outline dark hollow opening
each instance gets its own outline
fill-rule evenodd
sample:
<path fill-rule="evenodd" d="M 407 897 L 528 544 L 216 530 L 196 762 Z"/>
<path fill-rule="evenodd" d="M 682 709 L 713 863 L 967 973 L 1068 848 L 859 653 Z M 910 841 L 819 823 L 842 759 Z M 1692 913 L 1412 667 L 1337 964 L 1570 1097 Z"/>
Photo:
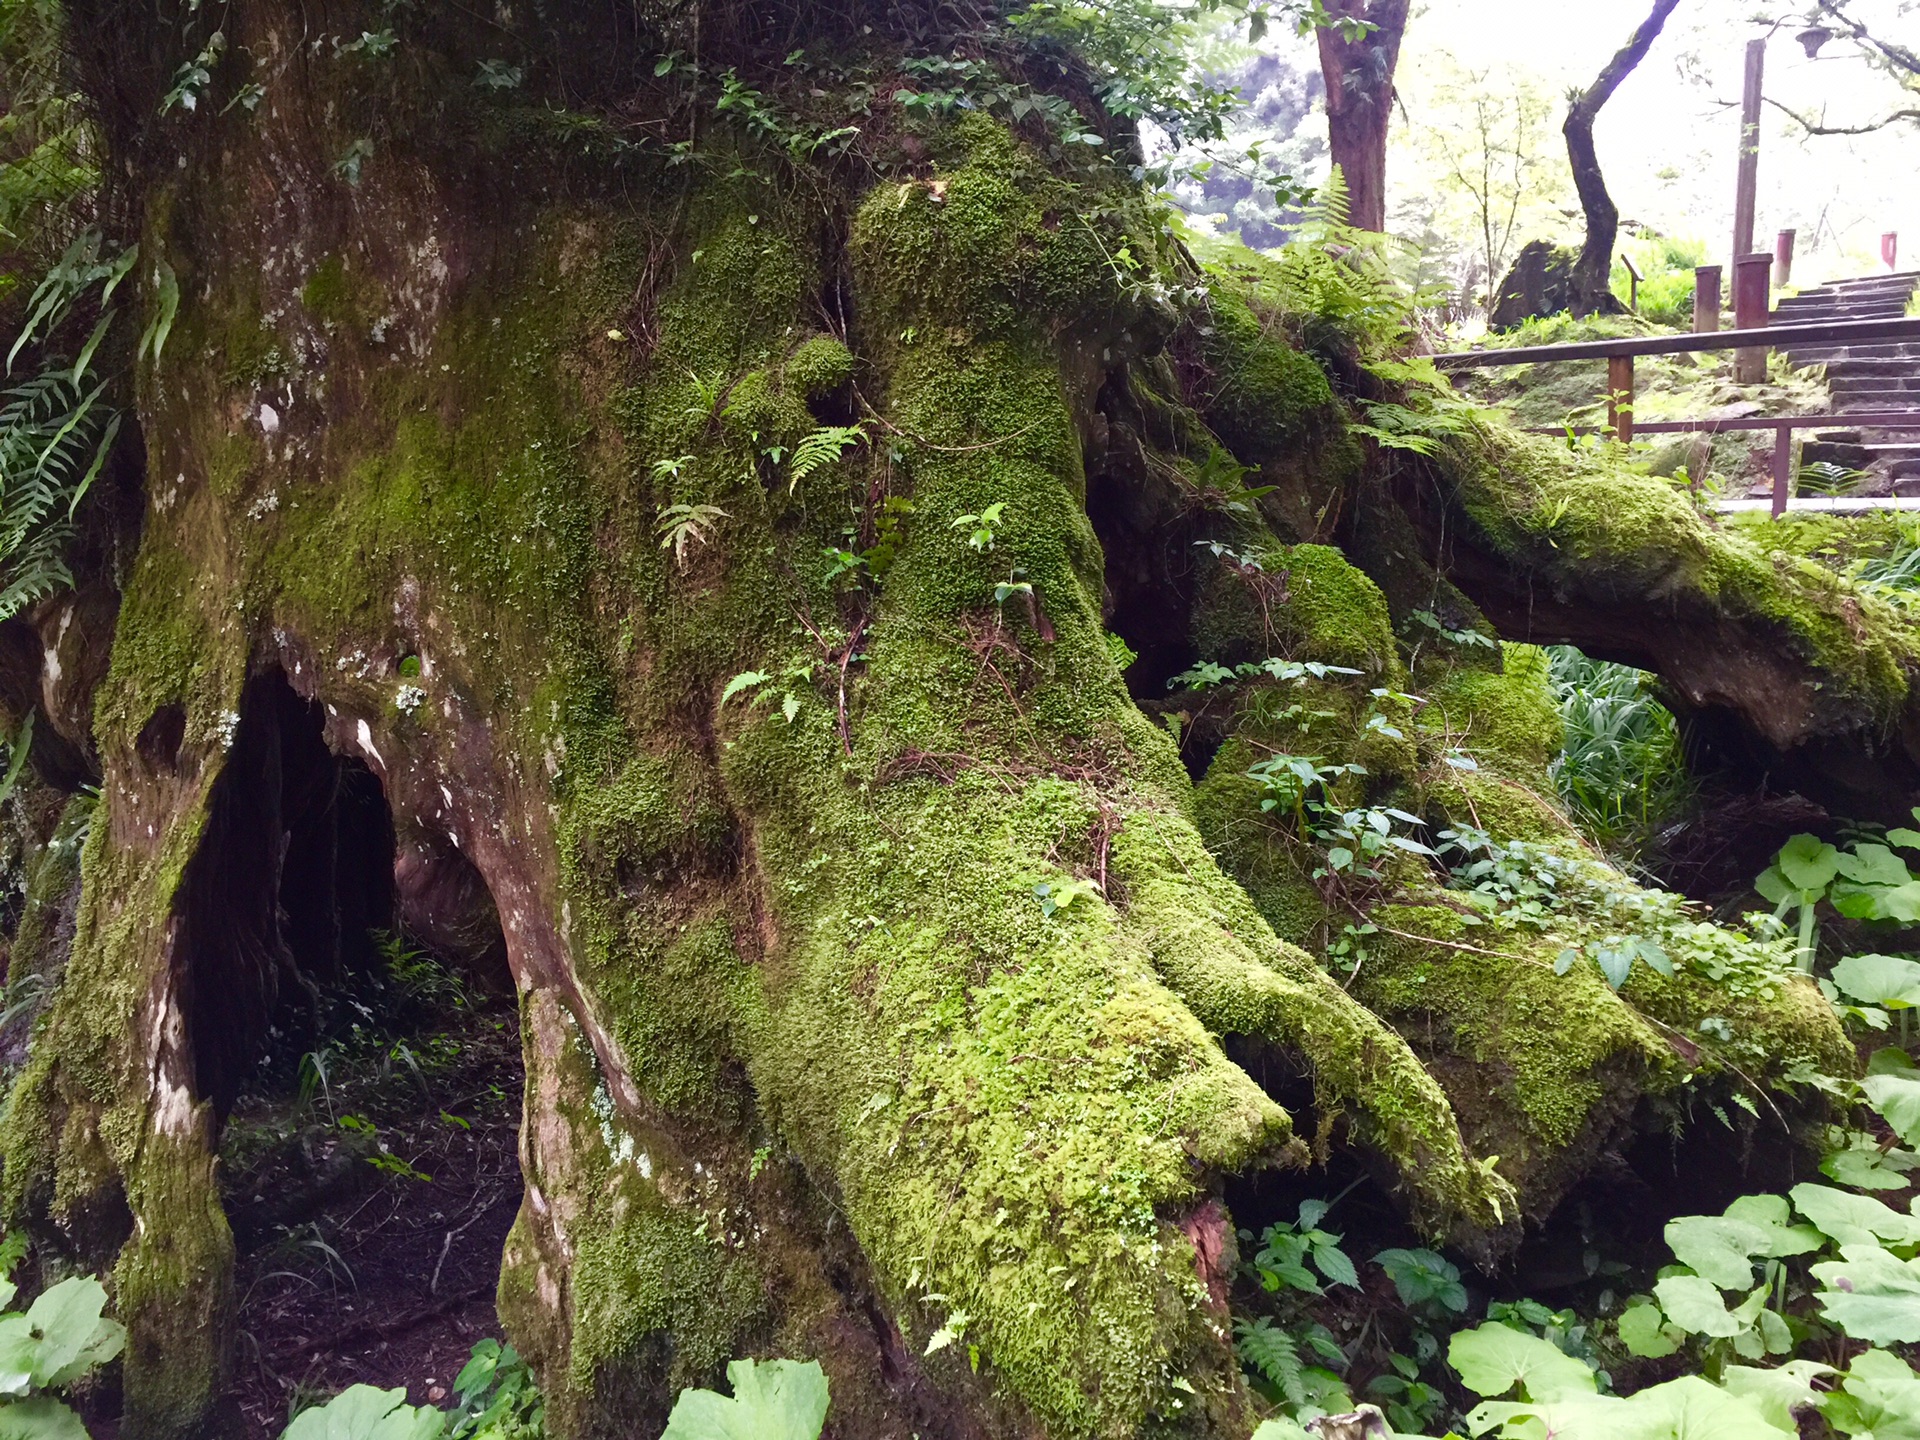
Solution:
<path fill-rule="evenodd" d="M 393 926 L 393 829 L 378 780 L 357 760 L 333 756 L 324 742 L 322 709 L 298 696 L 277 667 L 253 676 L 245 687 L 230 754 L 210 796 L 206 828 L 181 880 L 176 951 L 197 1091 L 224 1121 L 263 1053 L 271 1030 L 282 1025 L 293 1039 L 309 1038 L 317 1027 L 320 987 L 377 971 L 375 932 Z M 146 725 L 141 737 L 155 736 L 155 755 L 177 753 L 179 743 L 163 710 Z"/>

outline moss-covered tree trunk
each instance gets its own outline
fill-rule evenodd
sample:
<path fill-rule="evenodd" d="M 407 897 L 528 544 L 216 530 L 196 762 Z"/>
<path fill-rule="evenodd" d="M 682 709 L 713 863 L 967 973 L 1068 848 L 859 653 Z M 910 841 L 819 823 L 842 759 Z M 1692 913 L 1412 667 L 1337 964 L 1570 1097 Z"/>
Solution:
<path fill-rule="evenodd" d="M 501 1318 L 538 1367 L 559 1437 L 652 1433 L 675 1392 L 743 1353 L 818 1357 L 830 1372 L 839 1435 L 1245 1433 L 1252 1423 L 1224 1309 L 1235 1249 L 1225 1181 L 1343 1147 L 1363 1156 L 1419 1228 L 1492 1260 L 1620 1135 L 1682 1114 L 1662 1098 L 1764 1086 L 1799 1062 L 1847 1063 L 1825 1002 L 1765 947 L 1640 892 L 1576 837 L 1545 774 L 1558 734 L 1539 651 L 1494 641 L 1568 637 L 1651 665 L 1760 764 L 1801 766 L 1811 786 L 1908 784 L 1907 634 L 1826 572 L 1729 540 L 1663 487 L 1473 422 L 1423 457 L 1350 434 L 1404 383 L 1299 301 L 1301 275 L 1246 254 L 1200 267 L 1118 164 L 1060 144 L 1037 109 L 926 115 L 896 102 L 906 56 L 951 53 L 940 13 L 383 11 L 238 0 L 194 106 L 166 100 L 212 21 L 89 0 L 72 14 L 79 66 L 108 136 L 112 209 L 137 240 L 146 344 L 137 384 L 146 512 L 112 625 L 111 665 L 66 733 L 101 773 L 70 960 L 5 1117 L 6 1202 L 76 1263 L 109 1265 L 125 1322 L 128 1440 L 207 1433 L 228 1361 L 232 1245 L 212 1178 L 217 1132 L 280 1004 L 315 969 L 354 908 L 343 839 L 300 782 L 316 739 L 377 778 L 407 858 L 402 898 L 485 881 L 519 993 L 527 1070 L 523 1208 L 504 1257 Z M 1465 902 L 1427 858 L 1399 849 L 1347 872 L 1251 772 L 1276 752 L 1335 766 L 1329 800 L 1527 841 L 1565 867 L 1569 909 L 1542 930 Z M 1626 908 L 1663 938 L 1679 969 L 1610 988 L 1595 966 L 1554 963 Z M 1025 83 L 1085 84 L 1010 51 L 983 55 Z M 334 836 L 318 893 L 307 860 L 315 835 Z M 1205 661 L 1230 682 L 1168 691 Z"/>

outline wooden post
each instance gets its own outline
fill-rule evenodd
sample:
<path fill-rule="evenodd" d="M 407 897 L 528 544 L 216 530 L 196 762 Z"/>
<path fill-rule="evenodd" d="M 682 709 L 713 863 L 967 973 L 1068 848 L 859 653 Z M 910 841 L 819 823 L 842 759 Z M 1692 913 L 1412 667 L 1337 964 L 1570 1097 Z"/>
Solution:
<path fill-rule="evenodd" d="M 1716 265 L 1705 265 L 1696 268 L 1696 280 L 1694 304 L 1694 332 L 1699 333 L 1712 333 L 1719 331 L 1722 308 L 1722 289 L 1723 267 Z"/>
<path fill-rule="evenodd" d="M 1630 278 L 1630 288 L 1629 311 L 1637 314 L 1638 306 L 1638 290 L 1643 278 L 1629 255 L 1622 252 L 1620 259 Z"/>
<path fill-rule="evenodd" d="M 1772 496 L 1771 515 L 1777 519 L 1787 511 L 1791 480 L 1791 463 L 1793 427 L 1789 424 L 1783 424 L 1775 428 L 1776 439 L 1772 461 Z"/>
<path fill-rule="evenodd" d="M 1630 355 L 1608 357 L 1608 424 L 1621 444 L 1630 443 L 1633 437 L 1634 381 L 1634 358 Z"/>
<path fill-rule="evenodd" d="M 1898 242 L 1898 232 L 1887 232 L 1881 236 L 1881 252 L 1883 260 L 1890 271 L 1897 269 Z"/>
<path fill-rule="evenodd" d="M 1757 204 L 1757 187 L 1762 94 L 1766 42 L 1762 38 L 1749 42 L 1746 54 L 1741 128 L 1738 158 L 1733 253 L 1736 267 L 1741 257 L 1753 252 Z"/>
<path fill-rule="evenodd" d="M 1764 329 L 1768 322 L 1772 256 L 1762 252 L 1740 256 L 1736 266 L 1734 292 L 1736 329 Z M 1736 349 L 1733 380 L 1739 384 L 1760 384 L 1766 380 L 1768 351 L 1763 347 Z"/>
<path fill-rule="evenodd" d="M 1775 265 L 1772 284 L 1783 289 L 1790 286 L 1797 234 L 1796 229 L 1782 229 L 1777 233 L 1775 251 Z"/>

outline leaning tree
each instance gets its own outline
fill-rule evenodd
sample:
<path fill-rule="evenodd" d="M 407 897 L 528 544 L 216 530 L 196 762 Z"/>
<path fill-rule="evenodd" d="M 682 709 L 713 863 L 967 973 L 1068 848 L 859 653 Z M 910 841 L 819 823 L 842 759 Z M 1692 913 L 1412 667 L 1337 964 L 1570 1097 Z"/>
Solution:
<path fill-rule="evenodd" d="M 7 718 L 34 717 L 40 783 L 72 796 L 36 866 L 11 965 L 50 994 L 4 1118 L 4 1203 L 62 1265 L 105 1267 L 127 1327 L 124 1437 L 208 1434 L 229 1360 L 233 1245 L 215 1185 L 220 1126 L 264 1048 L 317 982 L 349 984 L 381 914 L 428 934 L 498 925 L 518 992 L 526 1068 L 523 1206 L 503 1257 L 500 1316 L 538 1368 L 558 1436 L 646 1433 L 674 1393 L 740 1353 L 818 1357 L 845 1436 L 1244 1434 L 1252 1420 L 1226 1324 L 1237 1176 L 1358 1156 L 1418 1229 L 1492 1265 L 1621 1139 L 1736 1094 L 1792 1119 L 1787 1072 L 1850 1063 L 1825 1002 L 1769 945 L 1630 881 L 1582 841 L 1552 797 L 1557 720 L 1536 642 L 1563 641 L 1650 669 L 1725 770 L 1865 816 L 1905 807 L 1920 771 L 1910 631 L 1823 567 L 1721 531 L 1680 492 L 1466 407 L 1419 361 L 1375 242 L 1328 226 L 1273 259 L 1188 237 L 1140 184 L 1135 124 L 1170 62 L 1135 10 L 705 3 L 515 7 L 74 0 L 69 61 L 96 126 L 99 238 L 22 356 L 71 367 L 119 273 L 94 365 L 131 375 L 126 417 L 67 543 L 73 582 L 4 628 Z M 1553 904 L 1513 907 L 1422 850 L 1451 845 L 1552 879 Z"/>

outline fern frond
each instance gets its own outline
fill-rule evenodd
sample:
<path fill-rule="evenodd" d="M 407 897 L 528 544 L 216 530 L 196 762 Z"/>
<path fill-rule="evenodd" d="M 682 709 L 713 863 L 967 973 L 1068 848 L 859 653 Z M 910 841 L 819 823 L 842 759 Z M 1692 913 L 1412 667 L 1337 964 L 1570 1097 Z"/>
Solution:
<path fill-rule="evenodd" d="M 1234 1325 L 1236 1336 L 1235 1349 L 1243 1364 L 1248 1365 L 1292 1406 L 1301 1404 L 1307 1399 L 1302 1377 L 1305 1367 L 1299 1355 L 1296 1342 L 1288 1333 L 1275 1327 L 1269 1319 L 1262 1317 L 1256 1320 L 1236 1319 Z"/>
<path fill-rule="evenodd" d="M 790 466 L 790 488 L 797 487 L 798 483 L 816 470 L 837 461 L 847 449 L 864 441 L 866 437 L 862 424 L 849 426 L 823 426 L 801 439 L 795 448 Z"/>

